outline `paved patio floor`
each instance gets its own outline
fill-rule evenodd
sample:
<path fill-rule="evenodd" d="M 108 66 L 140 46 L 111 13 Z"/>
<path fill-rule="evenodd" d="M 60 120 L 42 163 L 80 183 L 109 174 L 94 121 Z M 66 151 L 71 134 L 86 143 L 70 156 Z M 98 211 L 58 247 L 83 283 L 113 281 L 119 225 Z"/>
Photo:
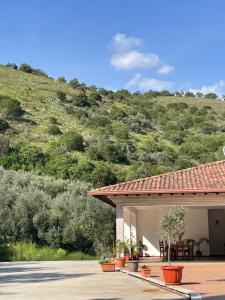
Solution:
<path fill-rule="evenodd" d="M 204 300 L 225 300 L 225 261 L 220 262 L 177 262 L 172 264 L 177 264 L 184 265 L 183 274 L 182 284 L 181 286 L 188 289 L 195 291 L 201 294 Z M 162 277 L 162 273 L 160 267 L 163 263 L 154 263 L 149 262 L 144 264 L 151 266 L 152 270 L 152 276 L 163 280 Z"/>
<path fill-rule="evenodd" d="M 144 281 L 121 272 L 107 273 L 101 273 L 97 261 L 79 261 L 75 262 L 69 261 L 59 262 L 43 262 L 21 263 L 0 263 L 0 299 L 9 300 L 63 300 L 129 300 L 160 300 L 169 299 L 173 300 L 184 299 L 183 297 L 152 285 Z"/>

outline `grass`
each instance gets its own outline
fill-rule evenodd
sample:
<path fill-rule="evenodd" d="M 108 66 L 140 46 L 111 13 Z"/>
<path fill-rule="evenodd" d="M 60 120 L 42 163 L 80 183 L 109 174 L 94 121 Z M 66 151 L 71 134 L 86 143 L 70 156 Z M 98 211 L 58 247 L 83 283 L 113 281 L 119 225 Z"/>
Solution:
<path fill-rule="evenodd" d="M 53 248 L 46 246 L 39 246 L 32 243 L 28 243 L 20 242 L 15 244 L 1 245 L 0 248 L 0 261 L 46 261 L 69 260 L 96 260 L 100 257 L 80 252 L 69 252 L 61 248 Z"/>

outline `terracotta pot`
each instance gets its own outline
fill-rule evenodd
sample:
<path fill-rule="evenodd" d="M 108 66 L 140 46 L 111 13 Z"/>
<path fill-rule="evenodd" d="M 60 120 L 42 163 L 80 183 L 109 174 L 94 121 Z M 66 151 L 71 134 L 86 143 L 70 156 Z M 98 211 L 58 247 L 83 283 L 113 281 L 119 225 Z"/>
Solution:
<path fill-rule="evenodd" d="M 179 285 L 181 282 L 182 276 L 182 272 L 183 266 L 179 266 L 177 265 L 175 266 L 162 266 L 161 268 L 163 272 L 163 274 L 164 280 L 167 285 Z"/>
<path fill-rule="evenodd" d="M 103 272 L 114 272 L 115 270 L 115 263 L 101 263 L 101 267 Z"/>
<path fill-rule="evenodd" d="M 124 256 L 125 261 L 128 261 L 129 259 L 129 254 Z"/>
<path fill-rule="evenodd" d="M 141 271 L 141 276 L 145 278 L 150 277 L 151 273 L 151 269 L 149 268 L 142 268 Z"/>
<path fill-rule="evenodd" d="M 129 272 L 137 272 L 138 271 L 138 267 L 139 261 L 135 260 L 130 260 L 132 261 L 127 261 L 128 267 Z"/>
<path fill-rule="evenodd" d="M 119 268 L 124 268 L 125 266 L 125 258 L 115 258 L 114 263 L 115 261 L 116 266 Z"/>

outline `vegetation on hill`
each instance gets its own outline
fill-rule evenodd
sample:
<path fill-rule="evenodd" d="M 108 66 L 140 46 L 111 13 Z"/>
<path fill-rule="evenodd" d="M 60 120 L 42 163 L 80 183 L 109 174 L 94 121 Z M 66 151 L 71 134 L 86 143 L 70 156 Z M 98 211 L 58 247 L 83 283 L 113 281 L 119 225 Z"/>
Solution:
<path fill-rule="evenodd" d="M 13 64 L 0 67 L 0 165 L 7 169 L 34 171 L 64 179 L 80 180 L 91 182 L 94 187 L 115 183 L 119 181 L 158 174 L 223 158 L 222 149 L 225 139 L 225 104 L 214 94 L 203 95 L 199 93 L 195 95 L 190 92 L 173 94 L 167 91 L 158 92 L 150 91 L 144 94 L 136 93 L 131 94 L 126 90 L 121 90 L 114 92 L 93 86 L 89 87 L 75 79 L 68 82 L 62 77 L 57 80 L 48 77 L 43 71 L 35 69 L 26 64 L 22 64 L 19 68 Z"/>
<path fill-rule="evenodd" d="M 165 91 L 160 92 L 150 91 L 144 94 L 136 93 L 131 94 L 126 90 L 111 91 L 93 86 L 89 87 L 75 79 L 68 82 L 63 76 L 55 80 L 42 71 L 25 64 L 18 67 L 14 64 L 0 67 L 0 167 L 0 223 L 0 237 L 5 242 L 31 242 L 40 246 L 63 248 L 63 255 L 51 252 L 58 257 L 67 256 L 68 251 L 81 251 L 91 254 L 99 253 L 112 246 L 114 238 L 114 209 L 87 196 L 87 189 L 115 183 L 119 181 L 154 175 L 216 160 L 223 159 L 222 147 L 225 143 L 225 105 L 213 92 L 208 95 Z M 16 243 L 13 249 L 21 249 Z"/>

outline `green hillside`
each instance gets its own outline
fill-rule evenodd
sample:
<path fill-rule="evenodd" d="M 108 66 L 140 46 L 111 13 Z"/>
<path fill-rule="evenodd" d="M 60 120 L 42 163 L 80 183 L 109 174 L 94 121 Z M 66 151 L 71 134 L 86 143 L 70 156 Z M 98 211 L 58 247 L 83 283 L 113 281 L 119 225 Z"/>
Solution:
<path fill-rule="evenodd" d="M 31 171 L 31 170 L 65 179 L 80 179 L 92 183 L 97 186 L 145 176 L 149 176 L 216 160 L 223 159 L 222 147 L 225 143 L 225 103 L 220 100 L 189 97 L 167 96 L 162 94 L 154 97 L 154 93 L 132 94 L 125 90 L 114 92 L 99 88 L 86 86 L 75 81 L 71 83 L 66 83 L 43 76 L 35 75 L 18 70 L 14 70 L 5 66 L 0 66 L 0 165 L 7 169 Z"/>

